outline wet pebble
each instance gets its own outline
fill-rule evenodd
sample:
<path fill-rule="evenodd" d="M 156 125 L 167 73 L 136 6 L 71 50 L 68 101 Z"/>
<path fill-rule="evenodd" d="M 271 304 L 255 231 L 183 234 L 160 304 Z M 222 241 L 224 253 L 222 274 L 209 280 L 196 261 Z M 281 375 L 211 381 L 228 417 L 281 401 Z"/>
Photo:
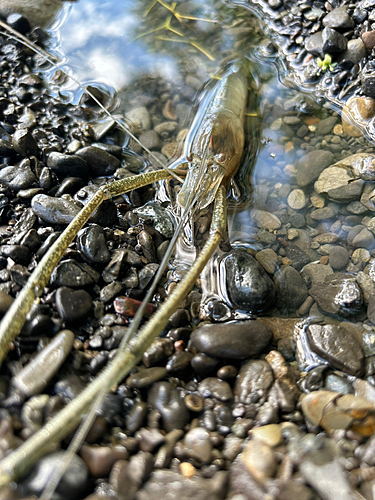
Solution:
<path fill-rule="evenodd" d="M 329 362 L 331 366 L 351 375 L 360 376 L 364 374 L 364 357 L 358 340 L 346 329 L 338 325 L 310 325 L 307 329 L 307 333 L 311 349 L 324 359 Z"/>
<path fill-rule="evenodd" d="M 83 290 L 74 290 L 65 286 L 63 286 L 56 291 L 56 295 L 55 297 L 57 310 L 61 318 L 68 323 L 75 322 L 79 322 L 87 318 L 92 308 L 92 299 L 89 293 Z"/>
<path fill-rule="evenodd" d="M 329 252 L 329 264 L 333 270 L 340 270 L 344 269 L 347 265 L 349 261 L 349 253 L 347 249 L 343 247 L 339 246 L 332 246 Z"/>
<path fill-rule="evenodd" d="M 323 284 L 317 284 L 312 287 L 309 292 L 322 310 L 328 314 L 337 315 L 348 316 L 356 314 L 361 308 L 363 304 L 363 296 L 360 288 L 356 282 L 354 276 L 347 274 L 338 273 L 326 276 Z"/>
<path fill-rule="evenodd" d="M 76 155 L 85 160 L 88 166 L 89 172 L 91 177 L 111 175 L 115 170 L 121 166 L 120 160 L 111 154 L 104 150 L 100 148 L 93 146 L 88 146 L 84 148 L 77 151 Z"/>
<path fill-rule="evenodd" d="M 269 446 L 261 440 L 256 439 L 252 439 L 245 447 L 240 457 L 246 468 L 250 473 L 260 484 L 264 484 L 267 480 L 275 475 L 277 468 L 277 462 L 275 454 L 271 447 Z"/>
<path fill-rule="evenodd" d="M 188 432 L 185 436 L 183 441 L 185 446 L 188 457 L 193 459 L 199 462 L 210 462 L 211 457 L 212 453 L 212 446 L 209 432 L 205 429 L 201 427 L 196 427 Z"/>
<path fill-rule="evenodd" d="M 51 283 L 56 287 L 62 287 L 62 286 L 74 288 L 79 288 L 91 285 L 99 281 L 100 274 L 87 264 L 76 261 L 71 258 L 60 263 L 54 270 L 51 276 Z"/>
<path fill-rule="evenodd" d="M 235 249 L 224 260 L 226 271 L 226 281 L 228 294 L 231 301 L 241 309 L 255 313 L 267 310 L 274 303 L 275 295 L 274 284 L 257 260 L 245 251 L 240 249 Z"/>
<path fill-rule="evenodd" d="M 6 167 L 0 170 L 0 181 L 12 189 L 18 190 L 27 189 L 31 187 L 36 180 L 36 178 L 30 167 L 30 163 L 29 160 L 24 160 L 17 166 L 12 166 Z"/>
<path fill-rule="evenodd" d="M 20 391 L 24 395 L 29 397 L 42 391 L 57 372 L 70 352 L 72 348 L 74 340 L 74 334 L 69 330 L 63 330 L 52 339 L 47 346 L 38 353 L 12 380 L 12 385 Z"/>
<path fill-rule="evenodd" d="M 31 204 L 34 213 L 44 221 L 50 224 L 69 224 L 79 212 L 80 208 L 74 201 L 62 198 L 55 198 L 44 194 L 40 194 L 33 197 Z"/>
<path fill-rule="evenodd" d="M 207 355 L 216 358 L 243 359 L 251 357 L 255 357 L 266 350 L 272 339 L 272 332 L 266 325 L 256 320 L 242 321 L 244 322 L 215 324 L 205 325 L 196 329 L 191 335 L 191 342 L 197 349 Z"/>
<path fill-rule="evenodd" d="M 56 173 L 59 178 L 72 177 L 77 177 L 79 178 L 88 176 L 88 168 L 87 163 L 84 158 L 76 155 L 69 155 L 57 152 L 51 152 L 47 160 L 47 166 L 51 168 L 52 171 Z"/>
<path fill-rule="evenodd" d="M 286 308 L 290 310 L 295 310 L 302 304 L 308 295 L 308 291 L 305 283 L 299 272 L 291 266 L 286 266 L 276 273 L 275 278 L 275 283 L 277 294 L 277 304 L 282 308 Z"/>
<path fill-rule="evenodd" d="M 39 152 L 38 146 L 34 138 L 30 132 L 26 129 L 19 129 L 13 134 L 12 141 L 12 145 L 15 151 L 22 156 L 29 157 L 34 155 L 38 155 L 38 150 Z"/>
<path fill-rule="evenodd" d="M 88 264 L 100 263 L 107 263 L 110 259 L 110 253 L 107 246 L 105 236 L 102 228 L 97 225 L 92 225 L 85 228 L 80 231 L 77 236 L 77 249 L 81 254 L 83 258 Z"/>
<path fill-rule="evenodd" d="M 169 382 L 158 382 L 152 386 L 148 396 L 148 404 L 155 409 L 158 410 L 161 415 L 161 424 L 163 429 L 168 432 L 172 431 L 174 429 L 183 429 L 188 422 L 189 416 L 186 406 L 183 400 L 176 389 Z"/>
<path fill-rule="evenodd" d="M 198 393 L 204 398 L 214 398 L 220 401 L 226 402 L 233 400 L 233 395 L 232 390 L 228 382 L 222 380 L 215 377 L 208 377 L 199 383 L 198 388 Z"/>
<path fill-rule="evenodd" d="M 273 373 L 270 365 L 266 361 L 260 360 L 251 360 L 243 365 L 241 368 L 235 384 L 234 391 L 236 401 L 243 404 L 250 404 L 254 402 L 261 404 L 265 401 L 268 391 L 273 383 L 274 379 Z"/>

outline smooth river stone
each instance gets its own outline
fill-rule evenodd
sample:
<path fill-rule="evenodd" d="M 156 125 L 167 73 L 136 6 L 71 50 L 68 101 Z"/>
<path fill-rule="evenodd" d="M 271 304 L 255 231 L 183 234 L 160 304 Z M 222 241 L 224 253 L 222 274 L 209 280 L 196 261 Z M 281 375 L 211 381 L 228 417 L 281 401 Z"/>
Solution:
<path fill-rule="evenodd" d="M 248 321 L 205 325 L 195 330 L 191 335 L 191 342 L 199 351 L 209 356 L 220 358 L 239 359 L 246 359 L 252 357 L 256 357 L 266 350 L 272 339 L 272 332 L 266 325 L 257 320 L 250 320 Z"/>
<path fill-rule="evenodd" d="M 359 343 L 355 337 L 345 328 L 341 326 L 328 324 L 326 325 L 310 325 L 307 329 L 307 335 L 309 340 L 310 348 L 317 354 L 329 362 L 332 367 L 341 370 L 350 375 L 359 376 L 363 375 L 364 369 L 364 357 Z"/>
<path fill-rule="evenodd" d="M 64 362 L 72 348 L 74 340 L 74 334 L 69 330 L 63 330 L 53 338 L 47 346 L 38 353 L 36 357 L 31 360 L 11 381 L 11 385 L 16 388 L 27 397 L 40 393 L 47 385 Z"/>
<path fill-rule="evenodd" d="M 274 284 L 258 261 L 242 249 L 235 249 L 227 256 L 224 259 L 226 274 L 227 291 L 230 299 L 238 308 L 243 309 L 248 312 L 258 313 L 267 310 L 273 303 L 275 299 L 275 288 Z"/>
<path fill-rule="evenodd" d="M 73 201 L 62 198 L 55 198 L 44 194 L 40 194 L 33 197 L 31 204 L 34 213 L 44 221 L 50 224 L 69 224 L 78 213 L 80 210 L 79 206 Z"/>
<path fill-rule="evenodd" d="M 297 174 L 296 172 L 298 186 L 303 187 L 307 186 L 317 179 L 322 171 L 327 167 L 332 164 L 334 160 L 334 156 L 331 152 L 323 150 L 317 150 L 311 152 L 304 156 L 297 162 L 296 166 Z"/>
<path fill-rule="evenodd" d="M 326 276 L 324 282 L 313 285 L 309 292 L 320 308 L 325 312 L 332 315 L 348 316 L 356 314 L 361 308 L 363 304 L 363 295 L 353 275 L 341 273 L 337 273 Z"/>

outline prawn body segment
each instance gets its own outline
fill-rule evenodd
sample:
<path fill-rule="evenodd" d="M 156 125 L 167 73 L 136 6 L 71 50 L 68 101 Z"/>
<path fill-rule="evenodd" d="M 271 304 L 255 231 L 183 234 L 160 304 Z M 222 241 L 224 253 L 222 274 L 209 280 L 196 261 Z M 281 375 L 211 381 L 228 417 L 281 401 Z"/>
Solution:
<path fill-rule="evenodd" d="M 180 206 L 186 207 L 189 196 L 193 192 L 200 208 L 204 208 L 212 202 L 220 185 L 228 185 L 230 180 L 237 172 L 240 162 L 244 145 L 244 121 L 247 99 L 247 85 L 245 77 L 241 70 L 232 68 L 224 76 L 202 100 L 185 142 L 184 157 L 189 166 L 184 183 L 177 197 L 177 201 Z M 181 159 L 175 163 L 180 164 Z"/>

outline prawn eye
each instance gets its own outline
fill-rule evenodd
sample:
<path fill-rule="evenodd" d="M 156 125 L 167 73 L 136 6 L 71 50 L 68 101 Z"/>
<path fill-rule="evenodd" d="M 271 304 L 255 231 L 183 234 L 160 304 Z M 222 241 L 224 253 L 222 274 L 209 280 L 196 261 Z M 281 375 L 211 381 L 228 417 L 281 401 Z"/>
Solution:
<path fill-rule="evenodd" d="M 216 161 L 219 163 L 223 163 L 227 160 L 227 156 L 225 154 L 221 153 L 216 156 Z"/>
<path fill-rule="evenodd" d="M 193 160 L 193 156 L 190 152 L 186 157 L 186 159 L 190 164 Z"/>

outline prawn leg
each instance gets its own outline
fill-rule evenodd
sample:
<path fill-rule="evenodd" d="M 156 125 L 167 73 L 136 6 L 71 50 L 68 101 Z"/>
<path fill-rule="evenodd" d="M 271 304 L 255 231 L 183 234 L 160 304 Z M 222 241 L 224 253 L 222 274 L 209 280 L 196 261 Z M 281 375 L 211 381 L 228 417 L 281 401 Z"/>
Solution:
<path fill-rule="evenodd" d="M 43 427 L 18 448 L 0 462 L 0 488 L 16 480 L 30 469 L 35 462 L 51 449 L 51 444 L 57 443 L 69 434 L 78 424 L 81 417 L 87 410 L 98 394 L 104 389 L 118 384 L 138 362 L 144 352 L 165 327 L 170 317 L 180 305 L 183 298 L 187 295 L 222 239 L 226 228 L 226 190 L 222 185 L 218 191 L 215 201 L 213 218 L 211 224 L 209 237 L 199 256 L 195 261 L 188 272 L 167 300 L 150 319 L 144 327 L 121 348 L 113 360 L 91 384 Z"/>
<path fill-rule="evenodd" d="M 27 283 L 17 297 L 0 324 L 0 365 L 9 349 L 10 344 L 19 333 L 24 323 L 26 316 L 30 309 L 35 299 L 41 295 L 50 278 L 51 273 L 62 257 L 64 252 L 76 235 L 103 201 L 107 199 L 161 180 L 169 178 L 170 174 L 165 170 L 158 170 L 119 180 L 102 187 L 97 192 L 82 209 L 52 246 L 42 259 L 31 275 Z"/>

